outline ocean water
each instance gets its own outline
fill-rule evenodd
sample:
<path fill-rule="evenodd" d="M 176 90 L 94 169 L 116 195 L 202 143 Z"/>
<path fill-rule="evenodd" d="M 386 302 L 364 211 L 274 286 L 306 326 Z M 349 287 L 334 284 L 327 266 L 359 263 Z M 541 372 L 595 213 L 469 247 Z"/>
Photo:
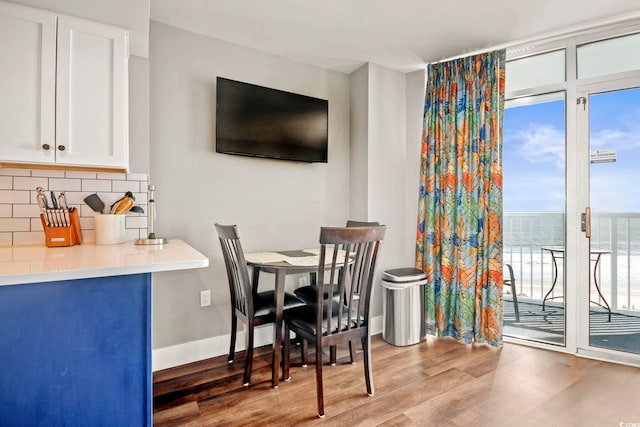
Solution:
<path fill-rule="evenodd" d="M 504 240 L 503 263 L 511 264 L 515 272 L 518 293 L 526 298 L 542 299 L 552 286 L 556 271 L 550 252 L 541 248 L 548 246 L 564 246 L 564 215 L 560 213 L 505 213 L 503 220 Z M 640 311 L 640 214 L 616 214 L 595 214 L 592 220 L 591 248 L 611 250 L 610 254 L 601 255 L 596 275 L 600 289 L 607 301 L 614 309 Z M 564 288 L 564 264 L 562 259 L 557 259 L 557 280 L 552 296 L 561 296 Z M 590 273 L 592 299 L 598 302 L 598 296 L 593 285 L 593 269 Z M 592 260 L 591 270 L 595 264 Z"/>

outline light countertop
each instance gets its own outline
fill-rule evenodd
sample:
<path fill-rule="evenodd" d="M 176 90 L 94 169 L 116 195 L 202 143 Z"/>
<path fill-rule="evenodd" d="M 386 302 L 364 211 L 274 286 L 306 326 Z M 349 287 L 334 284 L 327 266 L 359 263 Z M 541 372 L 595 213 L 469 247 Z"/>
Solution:
<path fill-rule="evenodd" d="M 131 242 L 112 245 L 83 244 L 69 247 L 48 248 L 44 246 L 17 246 L 0 248 L 0 286 L 77 279 L 167 271 L 208 267 L 209 259 L 181 240 L 171 240 L 163 245 L 135 245 Z"/>

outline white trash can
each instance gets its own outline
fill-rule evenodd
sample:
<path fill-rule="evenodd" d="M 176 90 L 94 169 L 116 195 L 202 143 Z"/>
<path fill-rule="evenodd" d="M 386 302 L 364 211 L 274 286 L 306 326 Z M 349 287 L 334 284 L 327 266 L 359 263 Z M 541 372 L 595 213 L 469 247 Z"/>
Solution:
<path fill-rule="evenodd" d="M 384 271 L 382 275 L 383 301 L 383 340 L 395 346 L 406 346 L 419 343 L 426 338 L 425 309 L 425 296 L 426 274 L 421 270 L 413 268 L 401 268 Z"/>

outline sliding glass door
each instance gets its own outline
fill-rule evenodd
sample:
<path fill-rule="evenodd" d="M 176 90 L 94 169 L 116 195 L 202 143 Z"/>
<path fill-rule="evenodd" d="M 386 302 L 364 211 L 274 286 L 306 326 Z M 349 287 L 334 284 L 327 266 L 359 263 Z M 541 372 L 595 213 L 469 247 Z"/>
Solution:
<path fill-rule="evenodd" d="M 504 311 L 504 334 L 511 337 L 555 345 L 565 345 L 565 284 L 564 265 L 561 261 L 565 240 L 565 92 L 547 94 L 527 97 L 507 102 L 504 117 L 503 170 L 504 194 L 504 215 L 503 219 L 504 241 L 503 262 L 508 279 L 513 275 L 514 286 L 505 286 Z"/>
<path fill-rule="evenodd" d="M 640 55 L 640 26 L 627 26 L 534 45 L 520 46 L 507 52 L 503 153 L 504 189 L 504 249 L 505 279 L 510 279 L 512 269 L 515 287 L 505 284 L 504 336 L 537 345 L 598 358 L 640 365 Z"/>
<path fill-rule="evenodd" d="M 588 349 L 603 349 L 632 354 L 640 354 L 640 131 L 640 88 L 614 89 L 600 92 L 599 86 L 579 95 L 578 102 L 585 105 L 582 111 L 578 111 L 579 125 L 588 141 L 588 202 L 590 217 L 590 229 L 584 230 L 588 246 L 588 262 L 582 262 L 582 268 L 588 269 L 588 279 L 583 283 L 588 290 L 582 301 L 581 318 L 588 318 L 581 333 L 585 338 L 581 344 Z M 604 88 L 621 86 L 617 83 L 599 85 Z"/>

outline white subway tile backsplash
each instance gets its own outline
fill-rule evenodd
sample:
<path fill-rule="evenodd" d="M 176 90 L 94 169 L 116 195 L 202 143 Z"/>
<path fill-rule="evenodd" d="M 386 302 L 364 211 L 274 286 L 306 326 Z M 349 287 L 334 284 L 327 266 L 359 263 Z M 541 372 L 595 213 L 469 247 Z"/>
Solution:
<path fill-rule="evenodd" d="M 14 233 L 8 232 L 0 232 L 0 247 L 3 247 L 12 246 L 13 240 L 12 242 L 13 234 Z"/>
<path fill-rule="evenodd" d="M 133 240 L 140 238 L 139 231 L 139 229 L 126 229 L 125 232 L 125 239 L 126 241 Z"/>
<path fill-rule="evenodd" d="M 30 176 L 31 174 L 31 170 L 27 169 L 9 168 L 4 168 L 0 167 L 0 175 L 5 176 Z"/>
<path fill-rule="evenodd" d="M 12 205 L 10 204 L 0 204 L 0 217 L 3 218 L 7 218 L 12 217 Z"/>
<path fill-rule="evenodd" d="M 95 231 L 92 229 L 87 229 L 86 232 L 83 228 L 83 240 L 86 242 L 95 242 Z"/>
<path fill-rule="evenodd" d="M 138 229 L 147 227 L 147 219 L 146 215 L 138 216 L 134 214 L 130 214 L 132 215 L 127 215 L 125 222 L 127 230 L 128 229 L 133 228 Z"/>
<path fill-rule="evenodd" d="M 97 173 L 95 172 L 81 171 L 66 171 L 65 176 L 68 178 L 77 178 L 96 179 L 97 177 Z"/>
<path fill-rule="evenodd" d="M 34 245 L 44 245 L 45 241 L 45 237 L 42 231 L 32 232 L 19 232 L 13 233 L 13 246 Z"/>
<path fill-rule="evenodd" d="M 24 245 L 44 245 L 44 238 L 35 188 L 41 185 L 47 192 L 47 197 L 50 201 L 49 191 L 53 191 L 57 194 L 64 191 L 69 206 L 79 208 L 81 229 L 85 243 L 95 242 L 94 221 L 94 211 L 84 203 L 84 197 L 97 192 L 107 207 L 123 196 L 126 191 L 133 191 L 137 204 L 147 210 L 147 186 L 148 176 L 144 174 L 104 173 L 82 171 L 38 170 L 4 168 L 0 168 L 0 247 Z M 130 240 L 147 236 L 147 215 L 129 214 L 126 219 L 126 238 Z"/>
<path fill-rule="evenodd" d="M 32 190 L 38 187 L 43 187 L 46 191 L 49 186 L 49 179 L 45 177 L 14 177 L 13 182 L 13 190 Z"/>
<path fill-rule="evenodd" d="M 30 220 L 27 218 L 0 218 L 0 230 L 4 232 L 30 231 Z"/>
<path fill-rule="evenodd" d="M 13 177 L 9 176 L 0 176 L 0 189 L 9 189 L 7 190 L 13 189 Z"/>
<path fill-rule="evenodd" d="M 128 181 L 112 180 L 112 191 L 126 193 L 124 192 L 130 191 L 135 193 L 140 191 L 140 185 L 139 181 Z"/>
<path fill-rule="evenodd" d="M 130 173 L 126 175 L 126 179 L 128 180 L 137 181 L 145 181 L 145 183 L 148 179 L 148 176 L 145 174 Z"/>
<path fill-rule="evenodd" d="M 94 229 L 94 220 L 93 216 L 89 217 L 84 217 L 80 216 L 80 222 L 81 228 L 84 234 L 84 230 Z"/>
<path fill-rule="evenodd" d="M 104 173 L 99 173 L 97 174 L 97 178 L 101 180 L 121 180 L 126 179 L 126 174 L 122 173 L 106 173 L 102 172 Z"/>
<path fill-rule="evenodd" d="M 39 209 L 38 205 L 32 204 L 15 204 L 13 207 L 13 218 L 28 218 L 39 217 L 40 213 L 40 209 Z"/>
<path fill-rule="evenodd" d="M 16 203 L 29 203 L 30 197 L 30 193 L 31 192 L 27 191 L 0 190 L 0 201 L 3 203 L 15 204 Z"/>
<path fill-rule="evenodd" d="M 95 180 L 86 179 L 82 179 L 82 191 L 91 192 L 112 192 L 112 184 L 111 180 L 103 180 L 99 179 Z"/>
<path fill-rule="evenodd" d="M 39 215 L 37 218 L 31 218 L 31 231 L 38 231 L 38 230 L 42 231 L 43 229 L 42 223 Z"/>
<path fill-rule="evenodd" d="M 42 170 L 34 169 L 36 170 L 32 170 L 31 176 L 38 177 L 60 178 L 64 178 L 65 176 L 65 172 L 61 170 Z"/>
<path fill-rule="evenodd" d="M 50 178 L 49 181 L 49 189 L 57 192 L 64 191 L 64 192 L 71 191 L 82 191 L 82 180 L 78 179 L 62 178 Z"/>

